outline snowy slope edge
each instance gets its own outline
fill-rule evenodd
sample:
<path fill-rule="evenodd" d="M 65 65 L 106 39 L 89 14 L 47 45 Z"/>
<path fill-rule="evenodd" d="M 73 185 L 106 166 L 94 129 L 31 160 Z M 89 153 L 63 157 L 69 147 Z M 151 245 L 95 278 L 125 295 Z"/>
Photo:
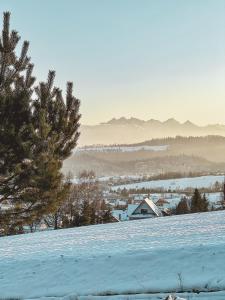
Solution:
<path fill-rule="evenodd" d="M 225 211 L 208 213 L 196 214 L 163 218 L 157 218 L 153 220 L 134 221 L 115 224 L 92 226 L 52 232 L 47 232 L 4 238 L 0 238 L 0 298 L 16 297 L 27 298 L 52 297 L 62 297 L 74 295 L 113 295 L 155 293 L 187 291 L 218 291 L 225 290 L 225 270 L 224 266 L 225 256 Z"/>

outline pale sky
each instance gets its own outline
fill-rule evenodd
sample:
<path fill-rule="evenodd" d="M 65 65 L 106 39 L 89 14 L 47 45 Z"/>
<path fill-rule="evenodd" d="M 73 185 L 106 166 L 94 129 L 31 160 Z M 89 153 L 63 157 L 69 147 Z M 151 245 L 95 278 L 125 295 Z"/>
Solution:
<path fill-rule="evenodd" d="M 35 74 L 39 81 L 45 79 L 50 68 L 56 70 L 57 78 L 56 83 L 65 90 L 65 84 L 67 80 L 73 81 L 75 86 L 75 94 L 81 101 L 82 124 L 95 124 L 106 121 L 114 117 L 135 117 L 147 120 L 152 118 L 162 120 L 173 117 L 182 122 L 188 119 L 198 124 L 215 123 L 225 123 L 225 0 L 44 0 L 0 0 L 0 12 L 7 10 L 11 11 L 11 28 L 18 30 L 22 38 L 31 41 L 29 53 L 35 65 Z"/>

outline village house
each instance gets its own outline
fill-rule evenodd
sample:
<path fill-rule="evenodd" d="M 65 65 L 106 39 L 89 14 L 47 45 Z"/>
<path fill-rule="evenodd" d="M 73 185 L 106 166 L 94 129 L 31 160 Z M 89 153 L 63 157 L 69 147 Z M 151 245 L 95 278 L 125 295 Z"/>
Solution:
<path fill-rule="evenodd" d="M 157 217 L 160 217 L 164 215 L 160 209 L 154 204 L 152 200 L 151 200 L 147 198 L 143 200 L 138 204 L 128 204 L 127 208 L 123 210 L 112 210 L 112 215 L 120 221 L 136 220 L 141 219 Z"/>
<path fill-rule="evenodd" d="M 150 218 L 159 217 L 163 216 L 162 212 L 161 211 L 153 202 L 153 201 L 147 198 L 146 198 L 139 204 L 129 217 L 130 220 L 134 220 Z"/>

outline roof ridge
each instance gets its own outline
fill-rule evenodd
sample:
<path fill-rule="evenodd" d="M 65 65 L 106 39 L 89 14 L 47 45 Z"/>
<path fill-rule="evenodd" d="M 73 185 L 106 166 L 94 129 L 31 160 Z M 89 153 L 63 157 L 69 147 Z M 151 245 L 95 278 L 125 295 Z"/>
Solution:
<path fill-rule="evenodd" d="M 162 216 L 162 214 L 160 210 L 152 200 L 148 198 L 146 198 L 142 201 L 145 201 L 147 204 L 154 212 L 157 216 Z"/>

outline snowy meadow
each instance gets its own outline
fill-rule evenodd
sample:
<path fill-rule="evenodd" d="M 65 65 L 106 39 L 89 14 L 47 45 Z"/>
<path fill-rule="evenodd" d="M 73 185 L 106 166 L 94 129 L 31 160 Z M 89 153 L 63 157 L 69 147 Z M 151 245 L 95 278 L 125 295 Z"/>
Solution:
<path fill-rule="evenodd" d="M 211 188 L 216 182 L 221 183 L 225 182 L 224 181 L 224 176 L 222 175 L 211 175 L 207 176 L 203 176 L 186 178 L 170 179 L 161 180 L 157 180 L 138 182 L 120 185 L 116 185 L 112 187 L 113 192 L 114 191 L 121 190 L 125 188 L 129 190 L 130 189 L 140 189 L 144 188 L 149 189 L 161 189 L 166 191 L 167 190 L 173 190 L 177 191 L 182 190 L 189 188 L 193 188 L 191 189 L 198 188 Z"/>
<path fill-rule="evenodd" d="M 57 299 L 114 299 L 165 299 L 166 295 L 176 293 L 187 299 L 225 299 L 225 266 L 225 211 L 213 212 L 151 219 L 60 230 L 0 238 L 0 289 L 2 298 L 10 298 L 37 299 L 45 297 Z"/>

